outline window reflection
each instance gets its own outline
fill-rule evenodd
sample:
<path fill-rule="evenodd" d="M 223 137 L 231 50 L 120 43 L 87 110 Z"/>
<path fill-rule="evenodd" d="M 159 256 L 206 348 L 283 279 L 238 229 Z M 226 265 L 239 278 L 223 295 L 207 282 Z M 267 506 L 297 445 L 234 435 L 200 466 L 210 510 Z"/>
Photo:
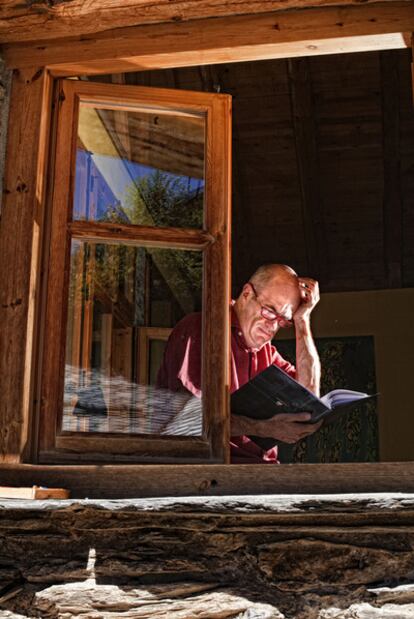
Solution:
<path fill-rule="evenodd" d="M 172 327 L 184 316 L 201 309 L 202 252 L 184 250 L 135 247 L 118 244 L 92 243 L 72 240 L 66 354 L 66 367 L 62 429 L 66 431 L 200 435 L 202 428 L 201 399 L 190 403 L 188 395 L 155 388 L 156 368 L 161 359 L 163 346 Z"/>
<path fill-rule="evenodd" d="M 203 116 L 153 111 L 118 111 L 107 109 L 96 109 L 81 103 L 79 113 L 73 217 L 77 220 L 112 222 L 150 226 L 203 228 L 204 181 L 204 143 L 205 121 Z M 123 120 L 119 123 L 119 114 Z"/>

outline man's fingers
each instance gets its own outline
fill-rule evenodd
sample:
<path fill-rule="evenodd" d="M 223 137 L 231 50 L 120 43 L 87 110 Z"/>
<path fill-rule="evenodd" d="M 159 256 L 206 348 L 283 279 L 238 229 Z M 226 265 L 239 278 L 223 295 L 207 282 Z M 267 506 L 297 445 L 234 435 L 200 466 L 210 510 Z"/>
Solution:
<path fill-rule="evenodd" d="M 297 413 L 282 413 L 278 414 L 271 418 L 274 421 L 279 421 L 295 423 L 298 422 L 305 422 L 311 420 L 311 413 L 307 412 L 301 412 Z"/>
<path fill-rule="evenodd" d="M 291 414 L 292 418 L 292 421 L 297 422 L 305 422 L 310 420 L 311 418 L 311 413 L 305 412 L 301 412 L 299 413 L 295 413 Z"/>
<path fill-rule="evenodd" d="M 317 281 L 310 278 L 300 278 L 298 280 L 302 298 L 309 303 L 316 304 L 319 300 L 319 285 Z"/>
<path fill-rule="evenodd" d="M 307 423 L 311 418 L 311 413 L 307 412 L 301 412 L 299 413 L 287 413 L 277 414 L 266 422 L 269 433 L 268 435 L 287 443 L 291 444 L 295 443 L 313 433 L 322 425 L 322 422 L 311 424 Z"/>

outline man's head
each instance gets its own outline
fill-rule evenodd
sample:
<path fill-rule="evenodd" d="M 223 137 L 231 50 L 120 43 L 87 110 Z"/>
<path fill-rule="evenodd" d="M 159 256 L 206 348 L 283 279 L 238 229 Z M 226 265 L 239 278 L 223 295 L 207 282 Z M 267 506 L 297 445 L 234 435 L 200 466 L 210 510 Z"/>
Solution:
<path fill-rule="evenodd" d="M 278 264 L 268 264 L 260 267 L 243 287 L 242 291 L 236 301 L 235 308 L 243 335 L 249 348 L 260 349 L 264 344 L 272 339 L 280 327 L 286 326 L 291 320 L 301 301 L 298 276 L 289 266 Z"/>

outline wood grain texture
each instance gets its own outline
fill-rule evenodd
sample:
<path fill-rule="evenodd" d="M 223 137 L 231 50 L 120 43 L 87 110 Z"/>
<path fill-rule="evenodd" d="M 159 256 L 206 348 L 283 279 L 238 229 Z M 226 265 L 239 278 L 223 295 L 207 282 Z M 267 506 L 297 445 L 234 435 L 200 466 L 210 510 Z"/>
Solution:
<path fill-rule="evenodd" d="M 229 400 L 230 386 L 230 360 L 227 352 L 230 348 L 229 306 L 230 300 L 230 281 L 231 273 L 230 250 L 231 192 L 231 98 L 227 95 L 215 95 L 212 108 L 207 119 L 206 196 L 206 228 L 217 241 L 206 248 L 205 253 L 203 273 L 203 334 L 202 349 L 203 353 L 202 372 L 203 405 L 205 425 L 204 429 L 211 442 L 211 456 L 217 461 L 229 462 L 230 416 Z"/>
<path fill-rule="evenodd" d="M 36 345 L 35 329 L 39 288 L 39 275 L 47 160 L 50 83 L 49 76 L 44 72 L 33 69 L 14 73 L 11 97 L 12 114 L 8 134 L 8 145 L 4 186 L 4 195 L 0 233 L 0 263 L 4 266 L 0 271 L 0 318 L 2 327 L 0 331 L 0 380 L 2 396 L 0 406 L 0 461 L 19 462 L 30 450 L 28 443 L 31 433 L 31 414 L 33 391 L 33 355 Z"/>
<path fill-rule="evenodd" d="M 63 397 L 65 354 L 65 343 L 64 339 L 68 307 L 65 301 L 65 290 L 69 280 L 70 237 L 67 232 L 67 222 L 71 218 L 74 190 L 73 183 L 75 167 L 77 112 L 73 89 L 65 88 L 66 84 L 59 84 L 56 90 L 54 102 L 59 121 L 56 126 L 54 160 L 51 164 L 53 171 L 53 184 L 50 189 L 51 212 L 53 217 L 49 216 L 50 237 L 48 239 L 48 251 L 45 257 L 45 269 L 47 280 L 44 338 L 42 345 L 44 352 L 42 368 L 41 392 L 40 405 L 38 410 L 39 424 L 39 451 L 51 449 L 54 443 L 57 424 L 56 416 L 62 405 Z M 55 160 L 60 163 L 55 166 Z"/>
<path fill-rule="evenodd" d="M 115 224 L 99 222 L 87 222 L 75 221 L 68 224 L 68 229 L 73 237 L 86 241 L 105 243 L 120 243 L 130 245 L 137 245 L 145 247 L 178 248 L 192 250 L 201 250 L 206 248 L 210 243 L 214 243 L 214 236 L 209 232 L 194 229 L 180 228 L 161 228 L 121 224 Z"/>
<path fill-rule="evenodd" d="M 101 498 L 116 499 L 143 497 L 233 495 L 288 494 L 351 492 L 414 492 L 414 463 L 389 463 L 315 464 L 300 464 L 275 466 L 263 465 L 183 465 L 178 467 L 167 465 L 104 465 L 99 466 L 85 465 L 0 465 L 0 477 L 4 485 L 28 485 L 61 486 L 69 489 L 73 498 Z"/>
<path fill-rule="evenodd" d="M 380 3 L 371 5 L 361 4 L 343 8 L 332 7 L 238 16 L 140 27 L 121 28 L 95 35 L 87 35 L 77 38 L 46 42 L 4 46 L 4 57 L 9 67 L 22 67 L 35 64 L 48 67 L 57 74 L 70 75 L 132 71 L 147 68 L 163 68 L 231 61 L 251 60 L 318 53 L 338 53 L 349 41 L 348 51 L 358 51 L 358 44 L 364 49 L 363 39 L 354 41 L 350 37 L 363 37 L 375 35 L 368 45 L 379 44 L 375 36 L 414 31 L 414 4 L 410 1 Z M 410 36 L 406 39 L 398 34 L 399 46 L 410 45 Z M 327 49 L 325 40 L 330 40 Z"/>
<path fill-rule="evenodd" d="M 164 462 L 185 464 L 187 462 L 199 463 L 208 462 L 210 453 L 210 447 L 207 441 L 195 436 L 150 435 L 137 437 L 129 435 L 117 436 L 109 433 L 103 434 L 79 435 L 79 433 L 66 433 L 56 437 L 56 452 L 42 452 L 41 460 L 43 463 L 61 461 L 73 462 L 75 460 L 79 462 L 129 462 L 160 463 Z"/>
<path fill-rule="evenodd" d="M 414 607 L 413 585 L 394 586 L 412 580 L 414 533 L 414 495 L 350 495 L 337 495 L 201 498 L 116 501 L 0 501 L 0 538 L 2 545 L 2 611 L 46 618 L 74 615 L 172 618 L 199 616 L 212 619 L 257 617 L 261 619 L 318 619 L 331 617 L 410 617 L 406 610 Z M 390 603 L 401 606 L 401 614 L 385 614 Z M 364 615 L 357 614 L 356 604 L 372 613 Z M 337 613 L 352 607 L 354 612 L 342 615 Z"/>
<path fill-rule="evenodd" d="M 253 2 L 246 0 L 231 0 L 225 3 L 220 0 L 175 0 L 167 2 L 160 0 L 129 0 L 121 5 L 115 0 L 93 0 L 85 4 L 82 0 L 69 0 L 62 4 L 52 5 L 45 0 L 32 4 L 25 4 L 16 0 L 3 0 L 0 15 L 0 42 L 8 42 L 37 41 L 97 32 L 132 25 L 138 25 L 171 21 L 177 22 L 221 16 L 226 16 L 313 7 L 342 6 L 359 5 L 359 0 L 272 0 Z M 373 3 L 377 0 L 365 0 L 366 3 Z M 391 4 L 396 0 L 387 0 Z"/>

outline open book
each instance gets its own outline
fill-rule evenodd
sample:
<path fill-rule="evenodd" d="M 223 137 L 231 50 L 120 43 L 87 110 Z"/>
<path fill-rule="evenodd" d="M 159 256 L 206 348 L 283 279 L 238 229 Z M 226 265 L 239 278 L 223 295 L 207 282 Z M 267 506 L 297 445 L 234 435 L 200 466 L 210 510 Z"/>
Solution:
<path fill-rule="evenodd" d="M 231 395 L 231 414 L 242 415 L 256 419 L 267 419 L 279 413 L 309 412 L 312 416 L 308 423 L 315 423 L 322 419 L 330 421 L 337 417 L 334 413 L 348 410 L 355 405 L 377 396 L 360 392 L 341 389 L 336 389 L 319 398 L 279 368 L 272 365 L 259 374 Z"/>

